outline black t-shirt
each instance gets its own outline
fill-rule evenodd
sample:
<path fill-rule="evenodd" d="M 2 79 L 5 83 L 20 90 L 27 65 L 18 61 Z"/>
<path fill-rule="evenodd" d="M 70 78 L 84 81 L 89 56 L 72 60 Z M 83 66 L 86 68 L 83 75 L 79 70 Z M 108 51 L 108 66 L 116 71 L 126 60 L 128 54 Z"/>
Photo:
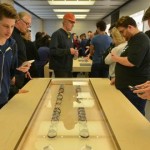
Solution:
<path fill-rule="evenodd" d="M 130 67 L 124 66 L 118 63 L 116 63 L 115 73 L 116 77 L 116 87 L 119 89 L 128 88 L 129 85 L 135 85 L 140 84 L 150 79 L 150 42 L 149 38 L 144 34 L 145 33 L 139 32 L 129 40 L 127 45 L 124 49 L 121 55 L 121 57 L 127 57 L 129 61 L 130 62 L 135 65 L 134 67 Z"/>
<path fill-rule="evenodd" d="M 149 30 L 144 33 L 150 38 L 150 30 Z"/>

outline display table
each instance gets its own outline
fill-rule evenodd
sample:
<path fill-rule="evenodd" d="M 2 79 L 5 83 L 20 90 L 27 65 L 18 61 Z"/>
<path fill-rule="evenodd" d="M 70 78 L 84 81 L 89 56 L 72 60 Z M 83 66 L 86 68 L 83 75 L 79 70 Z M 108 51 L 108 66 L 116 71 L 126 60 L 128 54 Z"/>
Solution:
<path fill-rule="evenodd" d="M 92 60 L 86 60 L 83 58 L 79 58 L 75 60 L 73 58 L 73 65 L 72 72 L 85 72 L 86 73 L 91 72 L 91 70 Z M 44 67 L 44 77 L 49 77 L 49 73 L 53 73 L 53 70 L 51 69 L 49 69 L 49 63 L 47 63 Z"/>
<path fill-rule="evenodd" d="M 108 150 L 120 149 L 125 150 L 143 150 L 149 149 L 150 145 L 149 138 L 150 140 L 150 124 L 138 111 L 115 87 L 110 85 L 108 79 L 50 79 L 46 78 L 42 79 L 33 79 L 23 88 L 30 91 L 24 94 L 18 94 L 5 106 L 0 111 L 0 149 L 5 150 L 15 150 L 13 149 L 22 150 L 69 150 L 67 149 L 76 150 L 101 150 L 99 149 Z"/>

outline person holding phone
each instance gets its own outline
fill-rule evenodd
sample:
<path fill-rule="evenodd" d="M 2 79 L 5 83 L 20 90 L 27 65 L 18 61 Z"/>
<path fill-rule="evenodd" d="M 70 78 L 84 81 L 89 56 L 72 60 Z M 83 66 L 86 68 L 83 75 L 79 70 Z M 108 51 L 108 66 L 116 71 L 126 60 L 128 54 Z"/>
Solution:
<path fill-rule="evenodd" d="M 145 82 L 150 79 L 150 41 L 147 35 L 143 33 L 139 30 L 135 21 L 132 17 L 128 16 L 122 16 L 118 21 L 116 26 L 120 32 L 125 38 L 127 40 L 127 44 L 120 56 L 116 55 L 116 53 L 115 52 L 111 52 L 111 54 L 112 60 L 116 62 L 115 75 L 116 75 L 115 84 L 116 88 L 120 90 L 136 108 L 144 115 L 145 115 L 145 107 L 146 101 L 144 101 L 139 97 L 131 90 L 130 90 L 128 86 L 133 86 L 144 83 Z"/>
<path fill-rule="evenodd" d="M 140 98 L 150 100 L 150 81 L 146 81 L 145 83 L 138 85 L 135 86 L 139 89 L 133 91 L 133 93 L 136 93 Z M 147 21 L 150 28 L 150 6 L 145 12 L 142 19 L 143 21 Z M 149 36 L 150 39 L 150 30 L 146 31 L 148 32 L 144 32 Z M 138 93 L 143 93 L 141 94 Z"/>
<path fill-rule="evenodd" d="M 0 11 L 1 9 L 0 16 L 0 56 L 0 108 L 2 108 L 8 101 L 9 92 L 10 88 L 10 82 L 13 78 L 15 81 L 14 77 L 16 69 L 23 72 L 27 72 L 29 68 L 29 66 L 23 67 L 22 66 L 20 67 L 17 66 L 18 61 L 17 56 L 17 48 L 15 40 L 12 37 L 11 39 L 11 35 L 13 31 L 17 17 L 17 13 L 15 9 L 12 5 L 5 3 L 1 3 L 0 6 Z"/>

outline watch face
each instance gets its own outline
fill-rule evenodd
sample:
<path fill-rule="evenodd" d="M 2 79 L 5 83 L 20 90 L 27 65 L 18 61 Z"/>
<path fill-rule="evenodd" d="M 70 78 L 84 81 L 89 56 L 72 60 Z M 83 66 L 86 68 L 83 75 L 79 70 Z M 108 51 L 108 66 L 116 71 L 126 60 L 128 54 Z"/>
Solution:
<path fill-rule="evenodd" d="M 49 138 L 53 138 L 57 136 L 57 134 L 56 130 L 52 129 L 50 129 L 47 135 Z"/>
<path fill-rule="evenodd" d="M 88 138 L 89 136 L 89 134 L 88 129 L 82 129 L 79 134 L 82 138 Z"/>

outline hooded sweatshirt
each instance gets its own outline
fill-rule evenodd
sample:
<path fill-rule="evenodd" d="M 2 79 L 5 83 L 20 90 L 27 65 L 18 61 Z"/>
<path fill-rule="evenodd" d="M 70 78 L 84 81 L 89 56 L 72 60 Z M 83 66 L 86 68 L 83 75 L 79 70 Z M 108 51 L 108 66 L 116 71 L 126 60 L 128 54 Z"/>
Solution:
<path fill-rule="evenodd" d="M 15 40 L 11 38 L 9 38 L 5 43 L 4 45 L 0 45 L 0 104 L 4 104 L 7 103 L 8 99 L 9 92 L 10 86 L 10 82 L 12 78 L 13 77 L 14 77 L 15 72 L 17 65 L 18 61 L 17 63 L 17 46 Z"/>

